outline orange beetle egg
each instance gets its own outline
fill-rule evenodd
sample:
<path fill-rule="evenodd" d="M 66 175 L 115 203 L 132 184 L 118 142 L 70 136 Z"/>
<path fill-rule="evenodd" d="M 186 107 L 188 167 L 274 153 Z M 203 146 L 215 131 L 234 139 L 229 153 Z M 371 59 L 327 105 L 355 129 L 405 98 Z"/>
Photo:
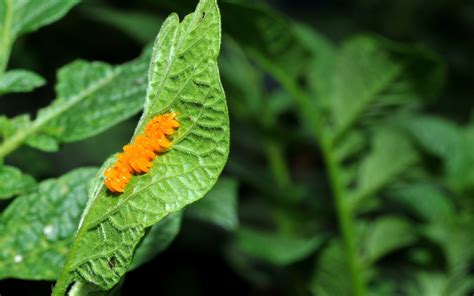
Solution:
<path fill-rule="evenodd" d="M 123 152 L 117 155 L 117 160 L 115 164 L 104 172 L 104 185 L 112 192 L 123 192 L 133 174 L 147 173 L 152 166 L 152 162 L 158 152 L 163 152 L 171 146 L 169 138 L 180 125 L 176 119 L 177 113 L 171 112 L 165 114 L 156 116 L 150 120 L 144 129 L 144 133 L 137 136 L 133 142 L 123 147 Z"/>

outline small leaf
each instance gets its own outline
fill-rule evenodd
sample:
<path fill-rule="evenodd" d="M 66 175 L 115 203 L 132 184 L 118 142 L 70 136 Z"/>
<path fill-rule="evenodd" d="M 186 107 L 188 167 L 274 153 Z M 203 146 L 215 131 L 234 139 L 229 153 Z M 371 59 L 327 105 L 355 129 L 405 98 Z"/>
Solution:
<path fill-rule="evenodd" d="M 212 190 L 206 194 L 204 198 L 198 202 L 189 206 L 186 211 L 186 215 L 193 218 L 212 223 L 219 226 L 228 231 L 235 230 L 238 226 L 237 199 L 237 184 L 236 180 L 229 178 L 221 177 Z"/>
<path fill-rule="evenodd" d="M 415 240 L 416 236 L 413 230 L 413 226 L 407 220 L 397 217 L 384 216 L 373 222 L 373 223 L 369 228 L 363 244 L 364 254 L 364 258 L 369 264 L 373 263 L 382 257 L 394 251 L 412 244 Z"/>
<path fill-rule="evenodd" d="M 389 195 L 391 200 L 401 204 L 406 207 L 413 213 L 422 219 L 429 222 L 442 221 L 446 221 L 455 214 L 455 207 L 452 201 L 442 192 L 433 185 L 420 183 L 419 184 L 415 184 L 403 186 L 397 188 L 391 189 Z"/>
<path fill-rule="evenodd" d="M 459 127 L 458 127 L 453 123 L 447 120 L 441 118 L 428 116 L 414 116 L 400 120 L 400 125 L 408 130 L 413 135 L 420 145 L 429 152 L 437 156 L 445 159 L 449 159 L 459 151 L 462 140 L 462 135 Z"/>
<path fill-rule="evenodd" d="M 449 275 L 438 272 L 421 271 L 413 277 L 415 281 L 405 287 L 404 295 L 415 296 L 442 296 L 446 295 L 455 296 L 464 296 L 472 294 L 474 287 L 474 278 L 469 275 Z"/>
<path fill-rule="evenodd" d="M 312 238 L 294 237 L 277 233 L 265 232 L 249 228 L 241 227 L 237 230 L 236 239 L 236 246 L 246 254 L 251 256 L 256 257 L 273 264 L 280 266 L 288 265 L 305 258 L 315 251 L 323 242 L 323 238 L 318 236 L 310 237 Z"/>
<path fill-rule="evenodd" d="M 12 70 L 7 72 L 2 76 L 0 78 L 0 94 L 16 92 L 28 92 L 32 90 L 45 84 L 46 81 L 42 77 L 35 73 L 25 70 Z"/>
<path fill-rule="evenodd" d="M 474 188 L 474 171 L 472 168 L 474 165 L 474 155 L 472 152 L 474 149 L 474 131 L 466 127 L 460 127 L 451 122 L 441 118 L 426 116 L 418 116 L 414 117 L 406 118 L 399 124 L 408 130 L 425 150 L 443 159 L 444 169 L 448 182 L 453 190 L 457 192 L 468 192 Z"/>
<path fill-rule="evenodd" d="M 56 138 L 53 137 L 46 134 L 43 134 L 39 133 L 32 136 L 27 139 L 26 144 L 30 146 L 31 147 L 44 151 L 49 152 L 55 152 L 59 150 L 59 144 Z"/>
<path fill-rule="evenodd" d="M 5 199 L 23 193 L 32 189 L 36 186 L 36 182 L 33 177 L 24 174 L 19 170 L 13 167 L 9 166 L 2 166 L 0 163 L 0 199 Z"/>
<path fill-rule="evenodd" d="M 387 88 L 401 72 L 400 67 L 392 62 L 387 55 L 378 45 L 374 40 L 368 37 L 360 36 L 347 41 L 342 47 L 337 55 L 330 94 L 332 111 L 334 122 L 336 126 L 335 134 L 342 134 L 353 125 L 370 104 L 377 98 L 377 95 Z"/>
<path fill-rule="evenodd" d="M 67 252 L 72 242 L 73 236 L 78 224 L 81 213 L 87 201 L 87 184 L 98 170 L 91 168 L 81 168 L 73 171 L 57 179 L 42 181 L 36 191 L 18 197 L 12 202 L 0 217 L 0 263 L 0 278 L 10 277 L 35 280 L 49 280 L 56 279 L 59 273 Z"/>
<path fill-rule="evenodd" d="M 322 296 L 331 296 L 335 295 L 342 296 L 350 296 L 352 295 L 350 283 L 350 274 L 348 266 L 345 260 L 346 257 L 342 246 L 339 241 L 332 241 L 321 253 L 310 284 L 310 288 L 313 295 Z"/>
<path fill-rule="evenodd" d="M 171 214 L 153 226 L 147 234 L 145 238 L 138 247 L 136 251 L 132 262 L 130 268 L 132 270 L 149 261 L 154 257 L 166 249 L 172 242 L 179 232 L 181 224 L 181 212 L 174 213 L 176 214 Z"/>
<path fill-rule="evenodd" d="M 108 191 L 104 186 L 96 187 L 85 210 L 81 224 L 59 279 L 53 291 L 53 295 L 62 295 L 72 281 L 79 281 L 94 284 L 107 291 L 118 283 L 130 265 L 136 247 L 145 234 L 145 230 L 172 213 L 201 198 L 212 188 L 221 172 L 227 159 L 229 147 L 229 122 L 224 94 L 220 81 L 217 65 L 217 58 L 220 47 L 220 17 L 218 8 L 215 0 L 201 0 L 198 5 L 195 12 L 189 15 L 180 23 L 177 16 L 173 14 L 166 19 L 155 42 L 148 77 L 149 82 L 144 113 L 137 127 L 135 136 L 142 132 L 148 121 L 154 116 L 171 110 L 178 112 L 179 127 L 172 139 L 173 144 L 170 150 L 156 158 L 153 166 L 148 173 L 138 176 L 133 176 L 122 194 L 118 196 Z"/>
<path fill-rule="evenodd" d="M 348 134 L 345 138 L 341 139 L 341 142 L 335 148 L 334 154 L 336 158 L 340 163 L 359 153 L 363 149 L 366 144 L 366 140 L 362 134 L 356 130 Z"/>
<path fill-rule="evenodd" d="M 412 147 L 407 138 L 401 132 L 388 128 L 377 130 L 373 138 L 373 144 L 371 152 L 360 165 L 359 177 L 357 183 L 358 186 L 353 197 L 356 204 L 361 200 L 374 194 L 389 183 L 396 177 L 405 171 L 418 160 L 416 152 Z"/>
<path fill-rule="evenodd" d="M 469 272 L 472 266 L 471 263 L 474 258 L 474 250 L 471 245 L 474 245 L 474 237 L 472 234 L 472 230 L 474 226 L 474 217 L 467 213 L 466 213 L 456 215 L 448 221 L 428 225 L 424 230 L 424 234 L 439 245 L 444 252 L 447 268 L 451 273 L 460 273 Z"/>

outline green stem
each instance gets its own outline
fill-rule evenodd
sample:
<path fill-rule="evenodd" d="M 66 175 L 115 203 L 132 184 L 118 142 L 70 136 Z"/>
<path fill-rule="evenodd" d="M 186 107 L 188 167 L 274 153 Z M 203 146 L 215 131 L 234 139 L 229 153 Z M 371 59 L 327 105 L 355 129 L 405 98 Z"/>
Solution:
<path fill-rule="evenodd" d="M 71 282 L 69 279 L 69 274 L 65 273 L 62 272 L 55 285 L 53 288 L 53 290 L 51 295 L 54 296 L 62 296 L 66 295 L 66 293 Z"/>
<path fill-rule="evenodd" d="M 331 189 L 333 193 L 338 220 L 348 266 L 351 277 L 351 284 L 353 295 L 358 296 L 362 296 L 366 294 L 365 290 L 366 290 L 362 273 L 361 275 L 360 263 L 358 259 L 354 224 L 355 226 L 355 220 L 348 198 L 347 194 L 339 176 L 341 176 L 339 164 L 332 155 L 331 142 L 329 141 L 323 141 L 322 148 L 329 175 Z"/>

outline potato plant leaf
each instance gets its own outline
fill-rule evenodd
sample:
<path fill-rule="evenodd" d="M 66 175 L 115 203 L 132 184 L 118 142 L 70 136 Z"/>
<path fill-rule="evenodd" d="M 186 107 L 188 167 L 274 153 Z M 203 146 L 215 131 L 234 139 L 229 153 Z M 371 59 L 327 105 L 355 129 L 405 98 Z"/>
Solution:
<path fill-rule="evenodd" d="M 416 183 L 414 184 L 399 186 L 390 190 L 389 195 L 389 199 L 405 207 L 409 211 L 417 217 L 423 220 L 432 222 L 441 221 L 447 221 L 456 214 L 455 206 L 452 200 L 441 190 L 432 184 L 420 183 Z"/>
<path fill-rule="evenodd" d="M 331 104 L 336 135 L 341 134 L 354 125 L 364 111 L 371 102 L 378 98 L 377 94 L 386 88 L 397 76 L 400 72 L 400 67 L 391 61 L 382 49 L 381 51 L 374 39 L 360 36 L 352 39 L 348 41 L 343 45 L 338 54 L 336 59 L 332 82 L 332 91 L 330 92 Z"/>
<path fill-rule="evenodd" d="M 310 285 L 310 289 L 313 295 L 324 296 L 340 295 L 341 296 L 348 296 L 352 295 L 349 281 L 350 275 L 349 267 L 344 259 L 344 248 L 340 241 L 333 240 L 321 253 L 315 269 L 313 275 Z"/>
<path fill-rule="evenodd" d="M 74 233 L 77 227 L 81 213 L 87 201 L 87 185 L 98 170 L 94 168 L 80 168 L 72 171 L 57 179 L 51 179 L 41 182 L 36 190 L 16 198 L 7 208 L 0 217 L 0 274 L 0 278 L 6 278 L 11 277 L 24 279 L 45 280 L 52 280 L 57 278 L 65 256 L 72 242 Z"/>
<path fill-rule="evenodd" d="M 32 90 L 45 84 L 46 81 L 42 77 L 35 73 L 25 70 L 12 70 L 5 73 L 0 79 L 0 95 L 5 93 L 16 92 L 28 92 Z"/>
<path fill-rule="evenodd" d="M 36 183 L 35 179 L 29 175 L 22 174 L 22 172 L 16 168 L 9 166 L 4 166 L 0 165 L 0 199 L 6 199 L 18 194 L 22 193 L 35 187 Z"/>
<path fill-rule="evenodd" d="M 7 134 L 4 133 L 3 143 L 0 147 L 0 156 L 8 154 L 24 142 L 33 147 L 47 151 L 56 151 L 59 142 L 72 142 L 93 136 L 139 112 L 143 106 L 146 87 L 146 70 L 149 57 L 149 50 L 146 50 L 141 56 L 133 61 L 117 66 L 112 66 L 106 63 L 96 62 L 75 61 L 61 68 L 58 73 L 58 82 L 56 86 L 57 98 L 48 106 L 40 110 L 37 116 L 32 122 L 27 115 L 22 115 L 15 124 L 11 124 Z"/>
<path fill-rule="evenodd" d="M 363 160 L 360 166 L 357 182 L 358 187 L 353 193 L 354 202 L 359 203 L 364 199 L 372 195 L 385 186 L 396 177 L 405 171 L 418 160 L 417 154 L 407 137 L 398 131 L 387 128 L 383 128 L 376 132 L 373 138 L 373 145 L 371 153 Z"/>
<path fill-rule="evenodd" d="M 176 13 L 169 16 L 164 23 L 156 40 L 151 60 L 148 78 L 148 89 L 144 113 L 136 129 L 136 134 L 140 133 L 148 121 L 157 114 L 172 111 L 179 112 L 178 119 L 181 125 L 172 140 L 172 148 L 166 153 L 157 157 L 151 170 L 146 174 L 132 177 L 123 194 L 115 195 L 111 193 L 103 186 L 99 186 L 94 192 L 83 215 L 83 219 L 58 281 L 53 291 L 53 295 L 63 295 L 71 282 L 78 281 L 94 284 L 105 290 L 112 288 L 120 279 L 130 266 L 136 247 L 145 234 L 145 230 L 170 214 L 178 211 L 188 204 L 200 199 L 215 183 L 227 159 L 229 146 L 229 125 L 224 93 L 220 81 L 217 63 L 221 37 L 220 14 L 215 0 L 204 0 L 199 2 L 195 12 L 187 16 L 180 23 Z"/>
<path fill-rule="evenodd" d="M 0 40 L 3 40 L 0 44 L 0 73 L 4 70 L 10 53 L 10 49 L 15 39 L 22 34 L 33 31 L 58 19 L 64 15 L 75 5 L 80 1 L 78 0 L 53 0 L 31 1 L 0 0 Z"/>
<path fill-rule="evenodd" d="M 386 216 L 379 219 L 372 223 L 368 230 L 363 244 L 364 250 L 364 258 L 368 263 L 372 263 L 384 256 L 396 250 L 407 246 L 413 243 L 416 239 L 415 233 L 409 222 L 405 219 L 393 216 Z"/>
<path fill-rule="evenodd" d="M 77 141 L 97 134 L 119 122 L 124 120 L 135 114 L 142 108 L 146 82 L 145 73 L 149 56 L 148 53 L 144 53 L 141 57 L 129 63 L 114 67 L 106 63 L 96 62 L 76 61 L 63 67 L 58 74 L 58 82 L 56 86 L 57 98 L 50 106 L 40 110 L 37 121 L 47 121 L 41 129 L 44 133 L 49 134 L 64 142 Z"/>
<path fill-rule="evenodd" d="M 305 258 L 315 251 L 323 242 L 323 236 L 314 236 L 309 238 L 305 237 L 295 237 L 284 234 L 260 231 L 255 229 L 242 227 L 238 229 L 236 239 L 236 246 L 246 254 L 253 257 L 260 258 L 265 261 L 278 266 L 283 266 L 291 264 Z"/>

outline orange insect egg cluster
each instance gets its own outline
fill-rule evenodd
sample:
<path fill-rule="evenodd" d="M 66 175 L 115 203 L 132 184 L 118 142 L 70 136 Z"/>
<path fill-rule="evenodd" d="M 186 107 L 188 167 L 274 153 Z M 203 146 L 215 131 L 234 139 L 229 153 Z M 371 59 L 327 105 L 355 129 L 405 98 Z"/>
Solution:
<path fill-rule="evenodd" d="M 158 153 L 166 151 L 171 145 L 169 138 L 175 131 L 179 127 L 179 123 L 176 119 L 177 113 L 171 112 L 162 115 L 154 116 L 146 126 L 143 134 L 137 136 L 133 142 L 123 147 L 123 152 L 118 155 L 116 163 L 104 172 L 105 177 L 104 182 L 105 186 L 112 192 L 123 192 L 133 174 L 147 173 L 152 166 L 152 162 Z"/>

